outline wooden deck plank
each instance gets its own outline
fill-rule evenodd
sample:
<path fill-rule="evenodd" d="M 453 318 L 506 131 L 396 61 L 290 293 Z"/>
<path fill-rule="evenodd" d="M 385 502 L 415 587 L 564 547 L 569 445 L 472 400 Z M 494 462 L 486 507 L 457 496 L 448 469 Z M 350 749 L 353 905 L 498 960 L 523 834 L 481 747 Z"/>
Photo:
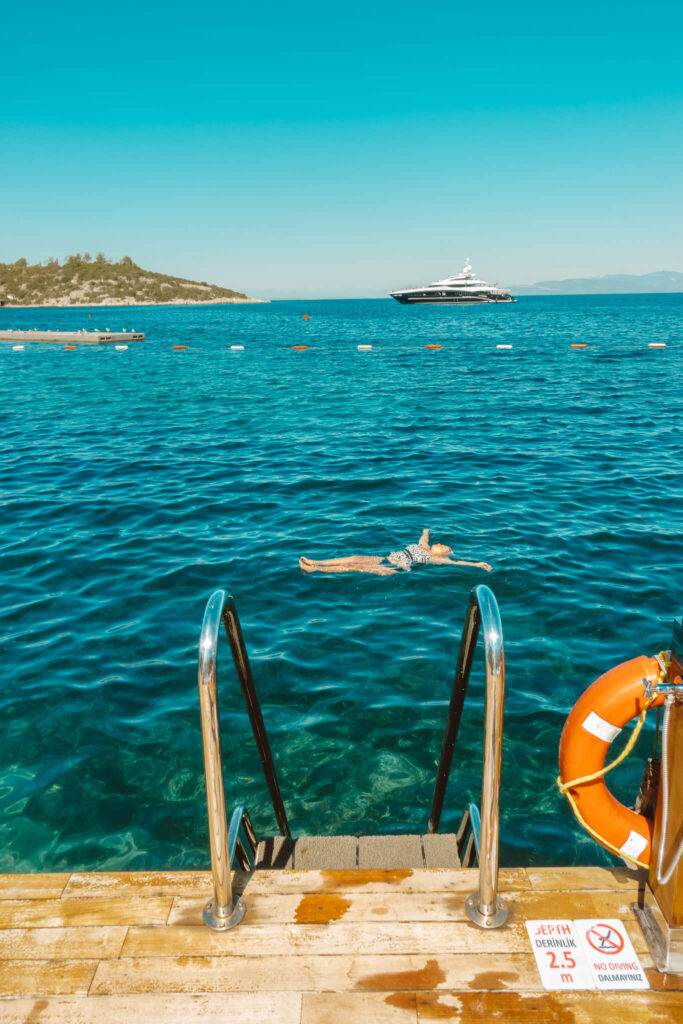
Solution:
<path fill-rule="evenodd" d="M 228 993 L 216 996 L 188 995 L 98 996 L 63 998 L 13 999 L 0 1002 L 0 1019 L 3 1024 L 148 1024 L 152 1020 L 164 1024 L 192 1024 L 196 1021 L 206 1024 L 300 1024 L 302 995 L 290 993 L 256 993 L 248 995 L 241 993 Z"/>
<path fill-rule="evenodd" d="M 87 995 L 98 964 L 98 960 L 0 960 L 0 993 L 3 997 L 28 995 L 37 996 L 62 995 Z M 4 1003 L 0 1001 L 0 1020 L 4 1021 Z"/>
<path fill-rule="evenodd" d="M 501 974 L 499 954 L 441 954 L 437 957 L 406 955 L 400 956 L 369 954 L 364 956 L 310 955 L 290 956 L 232 957 L 123 958 L 100 962 L 90 993 L 113 994 L 155 992 L 300 991 L 412 991 L 417 987 L 454 989 L 484 987 L 538 991 L 538 975 L 533 954 L 510 954 L 505 958 L 506 971 Z"/>
<path fill-rule="evenodd" d="M 8 899 L 59 898 L 62 894 L 71 877 L 69 873 L 62 873 L 26 874 L 19 873 L 15 874 L 0 874 L 0 900 Z"/>
<path fill-rule="evenodd" d="M 417 1024 L 416 995 L 410 991 L 391 994 L 382 994 L 366 993 L 361 996 L 347 993 L 307 993 L 303 994 L 301 1024 L 370 1024 Z"/>
<path fill-rule="evenodd" d="M 119 956 L 128 928 L 119 926 L 103 927 L 63 927 L 20 929 L 0 929 L 0 960 L 15 959 L 103 959 Z"/>
<path fill-rule="evenodd" d="M 157 872 L 148 871 L 144 872 L 93 873 L 75 873 L 70 876 L 63 894 L 66 897 L 107 897 L 142 896 L 146 897 L 187 896 L 209 897 L 212 892 L 212 877 L 210 871 L 197 871 Z M 237 872 L 233 875 L 238 888 L 243 888 L 246 875 L 242 872 Z"/>
<path fill-rule="evenodd" d="M 251 894 L 279 894 L 336 891 L 395 892 L 461 892 L 467 894 L 477 888 L 478 874 L 476 869 L 426 869 L 354 870 L 344 871 L 294 870 L 260 870 L 250 875 L 240 871 L 233 873 L 233 885 L 236 891 L 247 891 Z M 129 895 L 210 897 L 212 890 L 212 876 L 207 870 L 197 872 L 75 873 L 71 875 L 63 896 L 124 896 Z M 501 892 L 532 888 L 525 869 L 501 869 L 499 887 Z"/>
<path fill-rule="evenodd" d="M 469 893 L 477 888 L 479 872 L 475 869 L 355 869 L 342 871 L 294 870 L 284 870 L 280 871 L 260 870 L 253 874 L 246 885 L 246 891 L 253 895 L 262 893 L 275 894 L 318 892 L 418 892 L 422 893 L 439 892 Z M 525 868 L 500 870 L 499 887 L 501 892 L 531 888 Z M 236 872 L 235 879 L 236 885 L 240 890 L 245 888 L 245 876 Z"/>
<path fill-rule="evenodd" d="M 315 954 L 352 954 L 360 952 L 405 954 L 475 952 L 529 952 L 527 931 L 521 923 L 487 933 L 466 922 L 407 922 L 399 929 L 394 922 L 337 922 L 333 926 L 322 924 L 299 925 L 293 924 L 273 924 L 250 926 L 246 919 L 233 932 L 221 933 L 212 931 L 204 926 L 189 927 L 181 926 L 159 928 L 130 927 L 124 944 L 121 956 L 241 956 Z"/>
<path fill-rule="evenodd" d="M 123 897 L 119 898 L 64 898 L 57 900 L 34 899 L 30 900 L 0 900 L 0 928 L 43 927 L 60 927 L 80 925 L 112 925 L 165 924 L 173 902 L 171 897 L 157 898 Z"/>
<path fill-rule="evenodd" d="M 589 867 L 582 866 L 567 868 L 526 868 L 531 888 L 535 890 L 545 890 L 566 891 L 581 890 L 585 891 L 624 890 L 635 892 L 647 882 L 647 871 L 639 869 L 634 870 L 624 867 Z"/>
<path fill-rule="evenodd" d="M 480 991 L 504 990 L 539 992 L 542 986 L 532 953 L 488 953 L 381 955 L 370 953 L 354 956 L 314 955 L 243 957 L 187 957 L 125 958 L 100 962 L 90 993 L 112 994 L 154 992 L 291 991 L 407 991 L 419 988 Z M 657 973 L 648 959 L 642 957 L 651 988 L 683 991 L 683 977 Z"/>
<path fill-rule="evenodd" d="M 267 894 L 253 895 L 247 886 L 245 900 L 250 924 L 265 924 L 277 921 L 283 923 L 327 923 L 340 920 L 353 921 L 391 920 L 398 921 L 465 921 L 465 893 L 401 893 L 383 894 L 359 892 L 347 893 L 309 893 L 302 895 Z M 633 896 L 628 890 L 589 892 L 574 891 L 567 893 L 549 891 L 509 893 L 510 920 L 564 917 L 627 916 Z M 200 925 L 206 900 L 193 897 L 175 897 L 168 921 L 169 925 Z"/>
<path fill-rule="evenodd" d="M 602 1021 L 630 1024 L 679 1024 L 683 1016 L 683 993 L 641 992 L 624 992 L 546 993 L 539 995 L 505 992 L 469 993 L 417 992 L 418 1020 L 420 1024 L 437 1019 L 474 1024 L 575 1024 L 595 1024 Z"/>

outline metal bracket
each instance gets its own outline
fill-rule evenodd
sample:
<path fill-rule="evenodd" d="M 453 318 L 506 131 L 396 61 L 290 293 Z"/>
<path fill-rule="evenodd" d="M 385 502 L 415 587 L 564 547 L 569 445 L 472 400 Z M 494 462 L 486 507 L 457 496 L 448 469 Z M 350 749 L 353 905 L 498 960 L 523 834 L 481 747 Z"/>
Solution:
<path fill-rule="evenodd" d="M 246 904 L 240 896 L 237 900 L 229 915 L 221 914 L 219 909 L 213 899 L 204 907 L 203 914 L 203 919 L 206 925 L 217 931 L 227 931 L 237 926 L 242 920 L 246 913 Z"/>
<path fill-rule="evenodd" d="M 466 900 L 465 905 L 465 911 L 468 918 L 476 925 L 485 929 L 493 929 L 502 926 L 507 920 L 509 913 L 509 908 L 505 900 L 497 898 L 495 904 L 495 909 L 493 913 L 483 913 L 482 906 L 479 902 L 479 892 L 471 894 Z"/>
<path fill-rule="evenodd" d="M 655 965 L 659 972 L 683 974 L 683 928 L 670 928 L 650 888 L 646 886 L 642 905 L 630 904 L 640 927 Z"/>
<path fill-rule="evenodd" d="M 676 676 L 672 679 L 668 678 L 669 672 L 669 668 L 658 654 L 654 656 L 661 670 L 660 679 L 655 681 L 647 678 L 642 679 L 646 695 L 649 700 L 653 700 L 656 696 L 674 696 L 675 699 L 683 699 L 683 681 L 680 676 Z M 671 659 L 672 652 L 667 652 L 669 659 Z"/>

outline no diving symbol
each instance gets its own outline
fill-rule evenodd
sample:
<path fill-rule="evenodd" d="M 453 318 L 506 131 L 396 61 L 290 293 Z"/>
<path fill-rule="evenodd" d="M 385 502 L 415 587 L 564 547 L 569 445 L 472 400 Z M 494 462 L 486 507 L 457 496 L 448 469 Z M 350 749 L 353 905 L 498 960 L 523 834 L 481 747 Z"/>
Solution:
<path fill-rule="evenodd" d="M 624 939 L 622 935 L 612 927 L 606 924 L 599 923 L 590 928 L 586 933 L 586 938 L 593 949 L 602 954 L 611 955 L 617 955 L 624 949 Z"/>

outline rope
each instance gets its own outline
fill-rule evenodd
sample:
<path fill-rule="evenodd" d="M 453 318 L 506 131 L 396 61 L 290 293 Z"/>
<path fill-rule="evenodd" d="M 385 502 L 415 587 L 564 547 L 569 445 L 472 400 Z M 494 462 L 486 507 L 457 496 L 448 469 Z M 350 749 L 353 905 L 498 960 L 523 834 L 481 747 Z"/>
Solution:
<path fill-rule="evenodd" d="M 559 776 L 557 781 L 560 792 L 564 795 L 568 795 L 568 790 L 601 778 L 620 764 L 631 752 L 642 729 L 647 712 L 656 699 L 654 695 L 648 699 L 640 714 L 638 721 L 627 744 L 622 752 L 613 762 L 592 774 L 575 779 L 569 782 L 563 782 Z"/>
<path fill-rule="evenodd" d="M 649 869 L 649 864 L 629 855 L 622 850 L 616 847 L 594 830 L 584 819 L 580 813 L 571 793 L 567 792 L 566 795 L 574 814 L 579 822 L 588 833 L 601 844 L 615 854 L 634 863 L 639 867 Z M 558 778 L 558 784 L 562 781 Z"/>
<path fill-rule="evenodd" d="M 639 716 L 638 721 L 624 749 L 618 757 L 608 765 L 593 773 L 564 783 L 560 775 L 556 779 L 560 793 L 567 797 L 574 814 L 579 822 L 590 835 L 611 851 L 643 868 L 648 868 L 649 864 L 627 854 L 610 843 L 596 832 L 584 819 L 580 813 L 573 797 L 569 790 L 602 778 L 626 759 L 633 749 L 642 729 L 647 712 L 656 699 L 656 695 L 650 695 Z M 660 669 L 658 683 L 664 683 L 668 677 L 667 669 L 670 665 L 670 651 L 661 651 L 655 657 Z"/>

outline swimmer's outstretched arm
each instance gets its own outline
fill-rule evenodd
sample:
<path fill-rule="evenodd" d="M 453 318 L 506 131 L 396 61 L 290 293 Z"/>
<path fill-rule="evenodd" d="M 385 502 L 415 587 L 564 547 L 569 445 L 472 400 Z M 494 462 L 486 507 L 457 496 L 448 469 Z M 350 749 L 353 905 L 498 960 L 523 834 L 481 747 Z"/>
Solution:
<path fill-rule="evenodd" d="M 481 568 L 488 572 L 492 571 L 492 566 L 486 562 L 475 562 L 463 560 L 456 560 L 445 557 L 438 557 L 432 556 L 431 560 L 433 564 L 440 564 L 461 565 Z"/>

